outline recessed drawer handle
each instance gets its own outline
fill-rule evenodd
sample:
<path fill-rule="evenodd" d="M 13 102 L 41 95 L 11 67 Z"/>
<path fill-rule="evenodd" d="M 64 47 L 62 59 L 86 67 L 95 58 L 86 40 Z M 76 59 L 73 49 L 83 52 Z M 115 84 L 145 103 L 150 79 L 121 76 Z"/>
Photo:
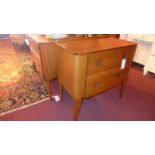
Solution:
<path fill-rule="evenodd" d="M 103 65 L 103 61 L 99 60 L 97 60 L 96 63 L 97 66 L 99 66 Z"/>

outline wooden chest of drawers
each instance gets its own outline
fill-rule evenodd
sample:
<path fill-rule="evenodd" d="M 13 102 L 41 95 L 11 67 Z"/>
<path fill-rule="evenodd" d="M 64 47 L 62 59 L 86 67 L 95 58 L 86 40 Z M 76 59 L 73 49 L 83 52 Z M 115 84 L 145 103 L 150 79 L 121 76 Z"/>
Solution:
<path fill-rule="evenodd" d="M 56 79 L 57 77 L 57 70 L 56 61 L 55 46 L 56 46 L 53 40 L 49 40 L 46 38 L 39 35 L 26 35 L 25 38 L 27 39 L 29 47 L 30 47 L 31 52 L 32 56 L 35 66 L 36 69 L 40 75 L 48 91 L 48 95 L 49 93 L 50 97 L 52 97 L 51 80 Z"/>
<path fill-rule="evenodd" d="M 110 35 L 102 35 L 89 37 L 83 36 L 77 37 L 79 36 L 73 35 L 69 35 L 67 38 L 58 40 L 53 39 L 49 39 L 44 36 L 46 35 L 25 35 L 25 40 L 26 38 L 28 42 L 28 46 L 30 47 L 33 59 L 36 69 L 46 84 L 45 86 L 47 87 L 48 93 L 50 96 L 51 97 L 52 97 L 52 93 L 51 80 L 56 79 L 57 77 L 57 68 L 56 51 L 57 47 L 56 42 L 65 42 L 73 40 L 82 40 L 86 38 L 88 39 L 95 38 L 115 37 L 119 37 L 119 35 L 112 34 Z"/>
<path fill-rule="evenodd" d="M 58 77 L 60 92 L 61 92 L 60 96 L 62 96 L 62 88 L 63 86 L 74 99 L 75 103 L 74 114 L 74 120 L 77 120 L 81 105 L 82 98 L 86 98 L 90 97 L 107 90 L 117 85 L 121 85 L 120 97 L 122 94 L 122 92 L 125 85 L 125 82 L 127 78 L 129 70 L 133 57 L 136 47 L 135 43 L 111 38 L 109 39 L 105 39 L 101 38 L 103 39 L 98 39 L 70 41 L 63 43 L 57 43 L 58 47 L 57 46 L 58 69 Z M 121 68 L 123 60 L 126 62 L 123 68 Z"/>

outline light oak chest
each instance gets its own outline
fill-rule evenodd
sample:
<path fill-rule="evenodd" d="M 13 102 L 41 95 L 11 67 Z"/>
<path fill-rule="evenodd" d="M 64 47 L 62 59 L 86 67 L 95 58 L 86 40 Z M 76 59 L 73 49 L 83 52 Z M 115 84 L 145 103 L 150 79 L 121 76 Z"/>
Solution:
<path fill-rule="evenodd" d="M 57 51 L 58 69 L 58 77 L 60 92 L 62 92 L 62 87 L 67 90 L 68 93 L 73 97 L 75 102 L 74 113 L 74 120 L 78 120 L 78 115 L 80 111 L 81 106 L 82 98 L 86 98 L 91 97 L 97 94 L 107 90 L 117 85 L 121 85 L 120 96 L 122 95 L 123 87 L 124 89 L 126 79 L 127 79 L 130 66 L 132 62 L 133 56 L 136 48 L 136 44 L 132 42 L 125 41 L 116 39 L 105 39 L 101 38 L 103 39 L 98 39 L 70 41 L 63 43 L 58 43 Z M 124 64 L 122 68 L 122 63 Z"/>
<path fill-rule="evenodd" d="M 35 65 L 34 65 L 36 69 L 42 78 L 48 91 L 49 96 L 52 97 L 53 95 L 51 84 L 51 81 L 55 79 L 57 79 L 57 67 L 56 50 L 56 46 L 57 48 L 56 42 L 66 42 L 72 40 L 82 40 L 86 38 L 90 39 L 87 37 L 83 36 L 79 37 L 75 35 L 70 35 L 66 38 L 58 40 L 54 39 L 49 39 L 44 36 L 46 35 L 37 35 L 33 34 L 35 35 L 26 35 L 25 38 L 28 42 L 28 46 L 30 47 L 33 60 Z M 110 35 L 103 35 L 89 37 L 92 38 L 96 38 L 119 37 L 119 35 L 112 34 Z"/>

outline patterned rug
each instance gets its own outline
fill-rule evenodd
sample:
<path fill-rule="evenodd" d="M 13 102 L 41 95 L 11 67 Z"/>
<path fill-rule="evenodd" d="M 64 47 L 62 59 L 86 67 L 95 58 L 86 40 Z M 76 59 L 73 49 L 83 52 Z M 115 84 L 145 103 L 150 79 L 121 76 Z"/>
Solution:
<path fill-rule="evenodd" d="M 22 49 L 14 50 L 14 49 L 9 40 L 3 40 L 5 41 L 0 41 L 0 115 L 2 115 L 9 112 L 35 103 L 44 99 L 49 98 L 47 91 L 39 75 L 35 70 L 33 66 L 33 63 L 29 49 Z"/>

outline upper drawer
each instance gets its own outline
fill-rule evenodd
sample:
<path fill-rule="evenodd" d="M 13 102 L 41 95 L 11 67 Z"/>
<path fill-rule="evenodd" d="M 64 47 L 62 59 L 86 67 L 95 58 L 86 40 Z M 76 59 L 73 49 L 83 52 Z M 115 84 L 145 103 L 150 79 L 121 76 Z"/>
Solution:
<path fill-rule="evenodd" d="M 126 47 L 124 48 L 116 49 L 100 52 L 95 53 L 91 54 L 89 54 L 88 59 L 88 69 L 87 74 L 88 76 L 94 74 L 102 72 L 116 67 L 120 67 L 122 62 L 122 59 L 125 57 L 127 61 L 126 62 L 126 66 L 129 66 L 132 60 L 133 54 L 133 50 L 131 50 L 131 47 Z"/>

